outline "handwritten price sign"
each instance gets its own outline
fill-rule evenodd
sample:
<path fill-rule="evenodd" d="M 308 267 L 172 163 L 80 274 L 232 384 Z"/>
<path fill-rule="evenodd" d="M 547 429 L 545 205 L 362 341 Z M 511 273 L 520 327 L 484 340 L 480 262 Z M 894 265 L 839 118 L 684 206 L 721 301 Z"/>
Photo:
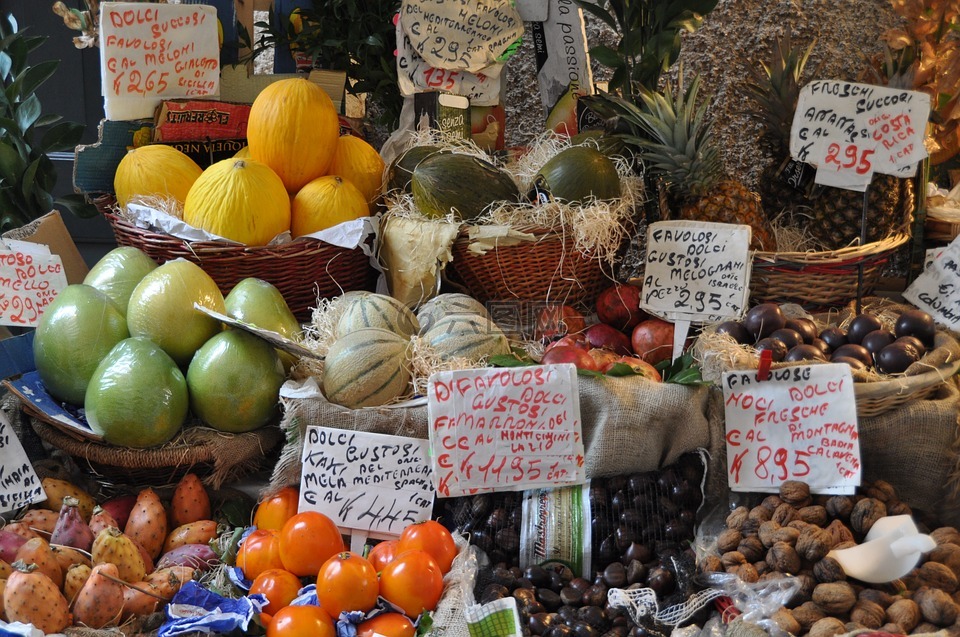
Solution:
<path fill-rule="evenodd" d="M 299 511 L 313 510 L 326 514 L 342 528 L 363 530 L 388 536 L 398 536 L 408 524 L 430 519 L 435 495 L 427 453 L 427 441 L 413 438 L 310 426 L 307 430 L 303 451 Z"/>
<path fill-rule="evenodd" d="M 923 273 L 916 278 L 904 292 L 903 296 L 917 307 L 929 313 L 938 324 L 955 331 L 960 331 L 960 238 L 954 240 L 927 265 Z"/>
<path fill-rule="evenodd" d="M 733 491 L 776 492 L 783 481 L 790 480 L 806 481 L 814 492 L 851 494 L 860 483 L 861 467 L 855 399 L 851 371 L 846 364 L 820 364 L 773 369 L 769 379 L 759 382 L 756 372 L 727 372 L 722 375 L 722 387 L 725 407 L 728 484 Z"/>
<path fill-rule="evenodd" d="M 667 221 L 650 224 L 647 233 L 647 255 L 643 288 L 642 307 L 649 312 L 665 319 L 709 323 L 742 317 L 747 298 L 748 284 L 750 226 L 686 221 Z"/>
<path fill-rule="evenodd" d="M 576 371 L 574 365 L 547 365 L 543 366 L 504 369 L 483 369 L 439 372 L 430 377 L 428 391 L 429 434 L 435 487 L 441 497 L 462 496 L 495 489 L 520 491 L 533 488 L 585 483 L 582 434 Z"/>
<path fill-rule="evenodd" d="M 923 141 L 930 108 L 929 96 L 924 93 L 849 82 L 820 80 L 808 83 L 801 91 L 791 133 L 791 154 L 795 159 L 817 166 L 816 183 L 863 191 L 875 172 L 903 177 L 913 176 L 919 161 L 927 156 Z"/>
<path fill-rule="evenodd" d="M 46 499 L 41 483 L 28 459 L 16 434 L 6 415 L 0 411 L 0 512 L 11 511 Z"/>
<path fill-rule="evenodd" d="M 219 53 L 216 9 L 212 6 L 192 4 L 152 4 L 125 2 L 106 2 L 101 4 L 100 33 L 101 67 L 103 93 L 107 98 L 180 97 L 212 96 L 219 92 Z"/>
<path fill-rule="evenodd" d="M 24 252 L 17 250 L 0 249 L 0 324 L 19 326 L 36 326 L 44 310 L 68 284 L 60 256 L 39 252 Z"/>

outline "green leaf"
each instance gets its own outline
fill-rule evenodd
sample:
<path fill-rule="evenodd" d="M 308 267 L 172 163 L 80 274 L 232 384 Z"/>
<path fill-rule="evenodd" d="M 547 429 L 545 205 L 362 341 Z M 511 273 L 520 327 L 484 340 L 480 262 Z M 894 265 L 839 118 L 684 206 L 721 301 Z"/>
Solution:
<path fill-rule="evenodd" d="M 33 195 L 35 184 L 37 171 L 39 167 L 40 161 L 38 158 L 29 164 L 21 179 L 21 189 L 24 199 L 29 201 Z"/>
<path fill-rule="evenodd" d="M 598 6 L 590 0 L 575 0 L 577 5 L 585 11 L 602 21 L 615 31 L 619 31 L 617 23 L 613 16 L 607 11 Z"/>
<path fill-rule="evenodd" d="M 598 371 L 591 370 L 578 368 L 576 373 L 580 376 L 590 377 L 597 378 L 604 378 L 604 374 Z"/>
<path fill-rule="evenodd" d="M 17 123 L 22 131 L 27 131 L 37 120 L 40 116 L 41 112 L 41 105 L 39 99 L 36 95 L 32 95 L 21 103 L 16 113 L 16 117 Z"/>
<path fill-rule="evenodd" d="M 78 123 L 72 122 L 61 122 L 47 129 L 42 138 L 40 145 L 37 149 L 41 152 L 59 152 L 72 151 L 80 141 L 84 130 L 84 126 Z"/>
<path fill-rule="evenodd" d="M 36 128 L 50 126 L 62 120 L 62 116 L 55 114 L 43 114 L 34 124 Z"/>
<path fill-rule="evenodd" d="M 590 49 L 589 52 L 592 59 L 605 66 L 615 69 L 623 67 L 625 63 L 622 57 L 614 50 L 604 45 L 598 45 Z"/>
<path fill-rule="evenodd" d="M 604 373 L 609 376 L 620 377 L 634 375 L 638 375 L 632 367 L 626 363 L 616 362 Z"/>
<path fill-rule="evenodd" d="M 0 80 L 5 80 L 10 74 L 12 67 L 12 60 L 9 54 L 4 51 L 0 51 Z"/>
<path fill-rule="evenodd" d="M 54 74 L 59 65 L 59 60 L 48 60 L 26 69 L 23 73 L 21 85 L 21 90 L 23 94 L 31 94 Z"/>
<path fill-rule="evenodd" d="M 520 367 L 534 365 L 537 363 L 529 359 L 524 360 L 513 354 L 502 354 L 492 356 L 487 359 L 488 364 L 495 367 Z"/>
<path fill-rule="evenodd" d="M 434 623 L 430 611 L 424 611 L 420 616 L 417 625 L 416 637 L 421 637 L 430 634 Z"/>
<path fill-rule="evenodd" d="M 54 200 L 54 204 L 58 207 L 62 207 L 77 217 L 83 219 L 95 218 L 100 214 L 99 210 L 92 204 L 87 201 L 83 194 L 71 194 L 62 196 Z"/>
<path fill-rule="evenodd" d="M 6 180 L 14 182 L 18 182 L 25 168 L 24 161 L 14 148 L 5 144 L 0 144 L 0 175 Z"/>

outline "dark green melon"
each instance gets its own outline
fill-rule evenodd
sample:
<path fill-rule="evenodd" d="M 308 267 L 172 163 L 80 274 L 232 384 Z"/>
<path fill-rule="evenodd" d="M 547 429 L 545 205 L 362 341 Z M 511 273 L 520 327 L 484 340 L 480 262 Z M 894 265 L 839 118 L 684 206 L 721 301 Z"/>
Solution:
<path fill-rule="evenodd" d="M 619 198 L 621 193 L 620 179 L 616 166 L 612 160 L 597 149 L 586 146 L 572 146 L 558 153 L 542 166 L 535 179 L 538 185 L 542 185 L 556 200 L 572 203 L 583 203 L 591 199 L 604 201 Z"/>
<path fill-rule="evenodd" d="M 493 204 L 504 201 L 517 202 L 520 197 L 519 189 L 510 175 L 487 161 L 471 155 L 451 153 L 431 155 L 419 163 L 413 173 L 411 187 L 415 205 L 426 217 L 441 218 L 455 210 L 461 220 L 473 220 Z"/>
<path fill-rule="evenodd" d="M 409 193 L 411 180 L 414 170 L 419 163 L 426 158 L 436 153 L 447 153 L 452 152 L 434 145 L 412 146 L 396 157 L 389 167 L 387 190 L 397 190 Z"/>

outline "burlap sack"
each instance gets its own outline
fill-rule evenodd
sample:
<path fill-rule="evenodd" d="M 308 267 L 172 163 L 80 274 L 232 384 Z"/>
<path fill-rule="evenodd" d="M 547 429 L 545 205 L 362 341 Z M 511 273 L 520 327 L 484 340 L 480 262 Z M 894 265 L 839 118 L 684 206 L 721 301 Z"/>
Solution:
<path fill-rule="evenodd" d="M 712 429 L 708 414 L 709 388 L 655 383 L 632 377 L 580 378 L 578 383 L 584 439 L 586 477 L 592 478 L 655 470 L 675 462 L 683 453 L 704 448 L 716 459 L 722 449 L 722 424 L 718 432 L 716 421 Z M 282 427 L 287 440 L 271 479 L 270 490 L 300 483 L 302 436 L 309 425 L 424 438 L 428 438 L 427 407 L 349 409 L 329 403 L 322 397 L 285 399 Z"/>

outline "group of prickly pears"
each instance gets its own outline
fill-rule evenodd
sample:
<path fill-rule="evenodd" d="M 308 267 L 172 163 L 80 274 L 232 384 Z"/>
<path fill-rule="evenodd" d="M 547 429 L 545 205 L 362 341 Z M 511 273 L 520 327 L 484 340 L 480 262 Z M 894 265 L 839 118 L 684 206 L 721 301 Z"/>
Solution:
<path fill-rule="evenodd" d="M 196 474 L 186 474 L 176 486 L 168 507 L 154 489 L 147 487 L 132 495 L 116 497 L 97 505 L 91 495 L 72 483 L 51 478 L 42 481 L 47 500 L 0 529 L 0 620 L 32 624 L 45 633 L 57 633 L 72 625 L 99 629 L 120 624 L 132 617 L 149 614 L 161 609 L 185 582 L 217 563 L 217 555 L 209 543 L 217 537 L 217 523 L 211 519 L 211 499 Z"/>

